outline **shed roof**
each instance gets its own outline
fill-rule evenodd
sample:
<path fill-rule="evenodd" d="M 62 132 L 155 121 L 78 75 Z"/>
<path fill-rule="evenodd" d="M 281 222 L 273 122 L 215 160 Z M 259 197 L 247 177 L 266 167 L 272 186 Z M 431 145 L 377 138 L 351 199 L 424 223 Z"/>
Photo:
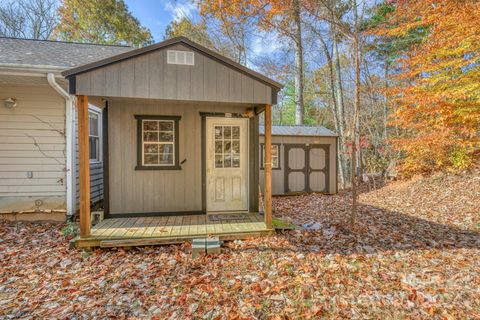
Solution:
<path fill-rule="evenodd" d="M 304 126 L 294 125 L 272 125 L 272 135 L 279 136 L 330 136 L 334 137 L 338 135 L 330 130 L 322 126 L 310 126 L 302 125 Z M 265 129 L 263 125 L 259 126 L 260 135 L 264 135 Z"/>
<path fill-rule="evenodd" d="M 85 64 L 129 51 L 135 49 L 131 47 L 122 46 L 104 45 L 57 41 L 24 39 L 0 37 L 0 66 L 11 67 L 33 66 L 60 69 L 62 70 Z"/>
<path fill-rule="evenodd" d="M 132 58 L 157 50 L 166 48 L 178 44 L 183 44 L 202 53 L 207 56 L 243 73 L 268 85 L 278 91 L 283 85 L 263 75 L 240 64 L 220 54 L 192 41 L 185 37 L 177 37 L 144 47 L 133 50 L 110 57 L 103 59 L 62 72 L 62 75 L 68 78 L 89 71 Z"/>

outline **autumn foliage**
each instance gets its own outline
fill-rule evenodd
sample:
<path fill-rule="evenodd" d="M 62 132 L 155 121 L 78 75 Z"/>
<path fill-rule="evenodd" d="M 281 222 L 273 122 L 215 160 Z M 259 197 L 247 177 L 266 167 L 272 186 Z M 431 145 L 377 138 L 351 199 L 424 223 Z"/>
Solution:
<path fill-rule="evenodd" d="M 123 0 L 104 0 L 100 1 L 90 0 L 63 0 L 59 9 L 60 21 L 54 33 L 56 37 L 62 40 L 91 43 L 133 45 L 133 46 L 146 45 L 152 43 L 152 36 L 149 30 L 141 26 L 140 22 L 130 13 L 127 6 Z"/>
<path fill-rule="evenodd" d="M 463 169 L 473 166 L 479 157 L 480 99 L 480 2 L 472 0 L 463 1 L 449 0 L 442 1 L 428 0 L 401 0 L 390 3 L 396 8 L 390 16 L 387 23 L 377 30 L 378 34 L 399 39 L 420 30 L 425 31 L 422 40 L 396 61 L 397 72 L 394 76 L 393 85 L 389 91 L 394 111 L 392 124 L 404 130 L 400 137 L 392 141 L 393 145 L 404 154 L 403 169 L 406 173 L 423 172 L 430 172 L 441 169 Z"/>

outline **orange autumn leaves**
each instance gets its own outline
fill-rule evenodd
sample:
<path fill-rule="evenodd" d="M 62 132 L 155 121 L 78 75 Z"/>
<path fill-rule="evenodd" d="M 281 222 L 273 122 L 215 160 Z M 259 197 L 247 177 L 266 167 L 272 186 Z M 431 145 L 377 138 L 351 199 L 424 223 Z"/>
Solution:
<path fill-rule="evenodd" d="M 401 137 L 392 141 L 395 147 L 404 153 L 403 170 L 408 173 L 421 172 L 430 172 L 441 169 L 463 169 L 473 166 L 479 158 L 480 97 L 480 2 L 471 0 L 464 1 L 448 0 L 441 1 L 427 0 L 403 0 L 395 2 L 396 9 L 389 18 L 388 23 L 376 31 L 382 36 L 403 37 L 416 30 L 422 28 L 427 30 L 426 35 L 419 44 L 414 46 L 404 55 L 396 61 L 397 72 L 394 77 L 392 86 L 389 93 L 394 111 L 392 124 L 396 125 L 405 130 Z"/>
<path fill-rule="evenodd" d="M 212 15 L 216 18 L 225 23 L 227 27 L 249 17 L 254 20 L 260 29 L 269 31 L 274 28 L 281 31 L 289 29 L 293 7 L 296 0 L 289 0 L 285 1 L 281 0 L 203 0 L 198 2 L 201 15 L 205 16 Z"/>

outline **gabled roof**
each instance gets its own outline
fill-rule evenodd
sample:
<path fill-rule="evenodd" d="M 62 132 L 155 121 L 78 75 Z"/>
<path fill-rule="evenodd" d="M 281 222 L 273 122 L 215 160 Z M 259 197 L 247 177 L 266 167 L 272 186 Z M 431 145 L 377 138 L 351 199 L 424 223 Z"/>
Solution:
<path fill-rule="evenodd" d="M 84 65 L 62 72 L 62 75 L 68 78 L 91 70 L 112 64 L 132 58 L 157 50 L 166 48 L 178 44 L 183 44 L 211 58 L 224 64 L 229 67 L 237 70 L 272 87 L 277 91 L 283 87 L 283 85 L 273 80 L 230 59 L 197 43 L 194 42 L 185 37 L 176 37 L 165 41 L 130 51 L 114 56 Z"/>
<path fill-rule="evenodd" d="M 272 135 L 279 136 L 329 136 L 336 137 L 337 134 L 330 130 L 322 126 L 310 126 L 302 125 L 304 126 L 292 125 L 272 125 Z M 260 135 L 264 135 L 265 129 L 263 125 L 259 126 Z"/>
<path fill-rule="evenodd" d="M 10 68 L 32 66 L 63 70 L 92 62 L 132 50 L 132 47 L 67 42 L 43 40 L 24 39 L 0 37 L 0 66 Z"/>

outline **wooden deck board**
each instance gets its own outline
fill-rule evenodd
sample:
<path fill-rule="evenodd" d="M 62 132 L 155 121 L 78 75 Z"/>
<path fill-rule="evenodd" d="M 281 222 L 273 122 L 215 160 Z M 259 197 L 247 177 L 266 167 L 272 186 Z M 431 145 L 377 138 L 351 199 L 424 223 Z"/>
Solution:
<path fill-rule="evenodd" d="M 272 231 L 267 229 L 262 216 L 255 213 L 246 214 L 249 219 L 243 219 L 211 221 L 207 215 L 166 216 L 150 217 L 113 218 L 106 219 L 92 227 L 92 235 L 88 238 L 77 239 L 76 243 L 78 247 L 102 246 L 109 247 L 117 245 L 122 246 L 129 244 L 137 245 L 160 244 L 180 243 L 200 237 L 215 236 L 228 240 L 239 239 L 270 233 Z"/>

